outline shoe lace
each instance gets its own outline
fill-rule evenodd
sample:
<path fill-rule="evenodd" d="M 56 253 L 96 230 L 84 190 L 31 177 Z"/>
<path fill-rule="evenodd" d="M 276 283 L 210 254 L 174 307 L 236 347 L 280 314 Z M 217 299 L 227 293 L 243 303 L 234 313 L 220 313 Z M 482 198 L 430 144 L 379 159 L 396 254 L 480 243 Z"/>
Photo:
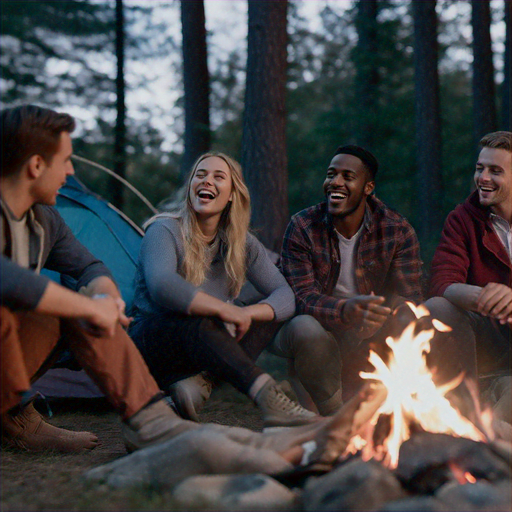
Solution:
<path fill-rule="evenodd" d="M 305 415 L 309 416 L 310 412 L 306 410 L 300 405 L 293 401 L 277 386 L 273 386 L 273 387 L 270 391 L 268 398 L 268 403 L 272 409 L 278 411 L 292 415 Z"/>

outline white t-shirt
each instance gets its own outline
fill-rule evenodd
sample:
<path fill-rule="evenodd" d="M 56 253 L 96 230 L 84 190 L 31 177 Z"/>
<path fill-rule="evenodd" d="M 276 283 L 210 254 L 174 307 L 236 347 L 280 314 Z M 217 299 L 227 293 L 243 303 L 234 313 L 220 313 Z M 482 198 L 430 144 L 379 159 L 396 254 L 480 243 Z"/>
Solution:
<path fill-rule="evenodd" d="M 348 239 L 335 230 L 338 239 L 340 254 L 340 273 L 334 291 L 334 297 L 339 298 L 344 298 L 358 294 L 355 271 L 356 271 L 357 250 L 362 233 L 364 222 L 352 238 Z"/>
<path fill-rule="evenodd" d="M 27 225 L 28 214 L 25 214 L 21 219 L 17 219 L 8 208 L 4 208 L 9 218 L 9 223 L 11 231 L 12 250 L 11 259 L 21 267 L 28 268 L 30 263 L 29 258 L 29 252 L 30 234 L 28 224 Z"/>
<path fill-rule="evenodd" d="M 491 213 L 491 220 L 493 227 L 499 238 L 505 247 L 509 256 L 512 262 L 512 228 L 506 220 L 499 216 L 495 214 Z"/>

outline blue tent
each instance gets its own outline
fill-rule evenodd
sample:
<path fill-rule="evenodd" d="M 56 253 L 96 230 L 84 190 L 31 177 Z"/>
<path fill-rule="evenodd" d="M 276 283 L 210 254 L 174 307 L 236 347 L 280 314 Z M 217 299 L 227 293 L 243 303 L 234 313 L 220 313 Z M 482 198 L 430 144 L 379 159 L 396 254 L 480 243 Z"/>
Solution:
<path fill-rule="evenodd" d="M 127 305 L 131 305 L 133 298 L 133 281 L 138 254 L 143 234 L 142 230 L 122 212 L 83 185 L 75 176 L 69 176 L 65 185 L 59 192 L 56 207 L 77 238 L 98 258 L 103 261 L 112 272 Z M 73 284 L 69 277 L 64 277 L 61 283 L 72 288 Z M 50 274 L 55 280 L 60 280 L 60 276 L 52 272 Z"/>
<path fill-rule="evenodd" d="M 98 258 L 103 261 L 112 272 L 129 310 L 133 300 L 135 268 L 143 232 L 132 220 L 101 197 L 91 191 L 74 176 L 69 176 L 65 185 L 59 192 L 56 207 L 77 238 Z M 83 371 L 73 371 L 66 368 L 56 368 L 50 370 L 34 384 L 33 391 L 48 397 L 88 397 L 103 396 L 99 390 Z M 73 280 L 67 276 L 60 276 L 57 272 L 42 271 L 64 285 L 74 289 Z"/>

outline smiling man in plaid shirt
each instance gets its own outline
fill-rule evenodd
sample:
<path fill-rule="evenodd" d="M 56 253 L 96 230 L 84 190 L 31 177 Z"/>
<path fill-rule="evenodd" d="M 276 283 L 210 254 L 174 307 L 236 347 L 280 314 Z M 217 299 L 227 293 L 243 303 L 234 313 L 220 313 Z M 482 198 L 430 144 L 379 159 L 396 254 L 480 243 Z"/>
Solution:
<path fill-rule="evenodd" d="M 285 323 L 275 338 L 270 348 L 273 353 L 290 359 L 290 375 L 296 391 L 303 404 L 325 415 L 332 414 L 342 403 L 342 381 L 356 385 L 358 372 L 362 369 L 367 359 L 369 339 L 379 332 L 396 306 L 408 300 L 418 303 L 422 298 L 421 286 L 422 266 L 418 240 L 413 228 L 404 217 L 389 208 L 373 195 L 378 162 L 370 152 L 358 146 L 349 145 L 338 148 L 328 168 L 323 187 L 326 198 L 324 202 L 306 209 L 294 215 L 285 233 L 281 261 L 281 269 L 295 293 L 298 316 Z M 355 390 L 344 388 L 345 395 Z"/>

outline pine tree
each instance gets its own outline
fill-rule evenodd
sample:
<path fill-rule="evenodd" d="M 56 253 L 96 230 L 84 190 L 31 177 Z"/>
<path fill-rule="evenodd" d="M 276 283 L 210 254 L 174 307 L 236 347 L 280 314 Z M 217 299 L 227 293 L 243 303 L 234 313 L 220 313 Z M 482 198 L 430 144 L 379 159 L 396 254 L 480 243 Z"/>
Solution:
<path fill-rule="evenodd" d="M 246 88 L 242 143 L 242 162 L 252 199 L 252 225 L 262 242 L 270 249 L 276 251 L 280 250 L 282 239 L 288 220 L 288 211 L 287 190 L 288 184 L 286 142 L 286 111 L 285 107 L 287 54 L 287 0 L 276 1 L 266 0 L 249 0 L 248 7 L 249 26 Z"/>
<path fill-rule="evenodd" d="M 473 32 L 473 100 L 474 135 L 476 143 L 484 135 L 496 130 L 496 117 L 494 72 L 491 36 L 490 32 L 491 14 L 489 0 L 471 0 L 472 12 L 471 20 Z"/>
<path fill-rule="evenodd" d="M 198 157 L 210 149 L 211 138 L 210 134 L 209 93 L 209 75 L 207 63 L 207 48 L 204 5 L 202 0 L 181 0 L 181 16 L 183 40 L 182 46 L 183 56 L 183 70 L 185 117 L 184 151 L 181 168 L 181 174 L 182 180 L 190 170 Z"/>
<path fill-rule="evenodd" d="M 437 25 L 436 0 L 412 0 L 412 11 L 414 23 L 414 61 L 415 65 L 416 117 L 417 185 L 419 238 L 427 252 L 434 245 L 442 227 L 442 205 L 443 189 L 441 159 L 442 146 L 441 141 L 440 101 L 439 90 Z"/>

